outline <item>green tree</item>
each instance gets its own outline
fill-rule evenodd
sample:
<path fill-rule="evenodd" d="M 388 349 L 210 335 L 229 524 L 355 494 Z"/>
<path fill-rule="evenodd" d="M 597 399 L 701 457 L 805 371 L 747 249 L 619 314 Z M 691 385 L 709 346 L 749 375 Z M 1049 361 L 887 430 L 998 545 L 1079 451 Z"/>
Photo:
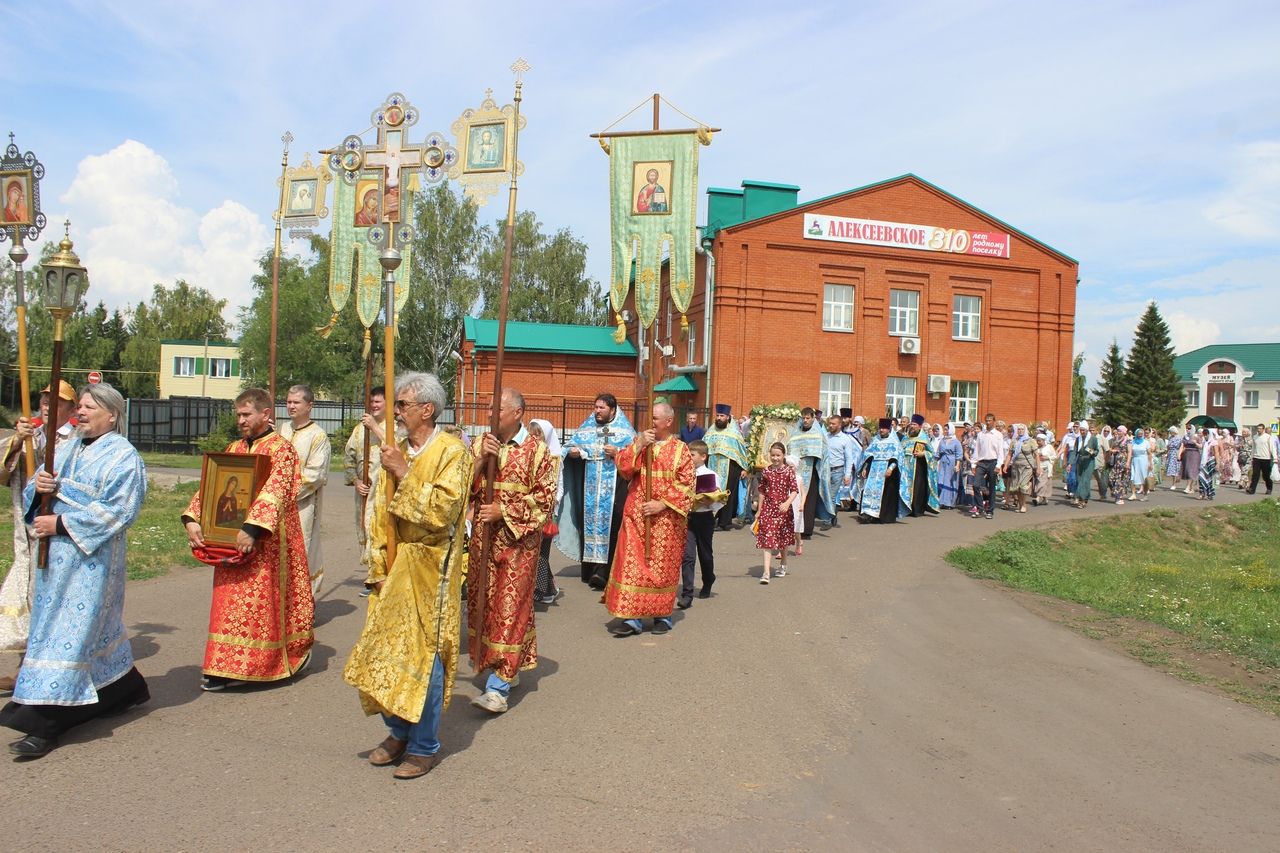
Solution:
<path fill-rule="evenodd" d="M 542 232 L 542 226 L 532 211 L 518 213 L 515 224 L 508 319 L 527 322 L 597 325 L 605 323 L 607 312 L 604 296 L 596 280 L 585 275 L 587 246 L 565 227 L 548 236 Z M 505 219 L 485 232 L 478 265 L 484 317 L 496 318 L 499 310 L 502 265 L 505 246 Z"/>
<path fill-rule="evenodd" d="M 1071 419 L 1075 421 L 1086 417 L 1088 410 L 1088 395 L 1086 381 L 1082 371 L 1084 360 L 1084 353 L 1082 352 L 1075 356 L 1073 363 L 1071 409 Z"/>
<path fill-rule="evenodd" d="M 402 345 L 396 351 L 398 365 L 408 369 L 434 372 L 447 388 L 452 384 L 457 366 L 451 354 L 460 344 L 463 318 L 471 314 L 477 304 L 480 292 L 476 274 L 478 251 L 486 232 L 478 222 L 476 205 L 469 199 L 461 199 L 445 184 L 430 188 L 417 196 L 415 207 L 415 236 L 411 257 L 412 285 L 407 302 L 397 318 Z"/>
<path fill-rule="evenodd" d="M 328 297 L 329 242 L 322 237 L 311 237 L 313 255 L 309 260 L 282 256 L 280 265 L 276 379 L 276 393 L 281 399 L 292 384 L 309 383 L 318 394 L 353 399 L 363 383 L 362 339 L 363 329 L 350 305 L 342 312 L 328 338 L 321 337 L 317 330 L 328 323 L 332 312 Z M 272 253 L 266 252 L 260 260 L 260 272 L 253 277 L 254 299 L 239 312 L 241 366 L 246 385 L 267 387 L 269 379 L 269 350 L 271 307 Z"/>
<path fill-rule="evenodd" d="M 1094 418 L 1102 425 L 1116 426 L 1125 423 L 1123 407 L 1123 391 L 1125 383 L 1125 367 L 1123 357 L 1116 341 L 1114 339 L 1100 368 L 1100 383 L 1094 394 L 1092 410 Z"/>
<path fill-rule="evenodd" d="M 1156 304 L 1153 300 L 1148 305 L 1140 320 L 1125 363 L 1124 382 L 1121 387 L 1121 409 L 1128 423 L 1134 426 L 1164 428 L 1172 424 L 1180 424 L 1187 413 L 1183 389 L 1173 365 L 1175 355 L 1168 326 L 1162 318 Z"/>
<path fill-rule="evenodd" d="M 220 340 L 228 337 L 228 327 L 223 315 L 228 301 L 214 297 L 208 290 L 180 279 L 171 287 L 155 284 L 150 303 L 139 303 L 128 324 L 127 340 L 120 357 L 120 367 L 127 372 L 123 374 L 123 384 L 128 395 L 138 397 L 153 397 L 158 394 L 157 373 L 159 366 L 161 339 Z M 100 332 L 105 336 L 112 334 L 105 320 Z"/>

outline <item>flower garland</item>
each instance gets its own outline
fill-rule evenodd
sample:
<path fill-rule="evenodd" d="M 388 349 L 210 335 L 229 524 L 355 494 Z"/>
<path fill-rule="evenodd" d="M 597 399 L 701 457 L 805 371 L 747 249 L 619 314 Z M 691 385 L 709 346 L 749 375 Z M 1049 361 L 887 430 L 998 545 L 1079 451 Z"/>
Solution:
<path fill-rule="evenodd" d="M 748 438 L 748 461 L 751 462 L 758 458 L 763 440 L 766 419 L 771 418 L 784 419 L 790 421 L 798 421 L 801 417 L 801 407 L 793 401 L 775 405 L 757 405 L 750 410 L 751 423 Z"/>

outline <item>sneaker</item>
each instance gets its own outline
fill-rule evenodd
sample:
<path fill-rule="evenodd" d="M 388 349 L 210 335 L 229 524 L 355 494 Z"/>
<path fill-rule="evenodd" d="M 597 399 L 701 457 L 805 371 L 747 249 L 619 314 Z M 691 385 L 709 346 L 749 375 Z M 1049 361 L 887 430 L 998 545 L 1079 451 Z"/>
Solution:
<path fill-rule="evenodd" d="M 983 515 L 985 519 L 989 520 L 993 519 L 993 513 L 991 512 L 987 512 Z"/>
<path fill-rule="evenodd" d="M 218 692 L 224 690 L 229 687 L 239 686 L 245 684 L 246 682 L 239 680 L 218 676 L 203 676 L 201 680 L 201 690 L 207 692 Z"/>
<path fill-rule="evenodd" d="M 682 610 L 688 610 L 692 605 L 692 596 L 681 596 L 677 601 L 677 607 Z"/>
<path fill-rule="evenodd" d="M 980 515 L 980 511 L 976 507 L 969 511 L 970 517 L 977 519 Z"/>
<path fill-rule="evenodd" d="M 788 574 L 785 565 L 780 567 L 773 573 L 774 577 L 784 577 Z"/>
<path fill-rule="evenodd" d="M 539 603 L 546 605 L 554 604 L 564 593 L 562 589 L 556 589 L 554 593 L 547 595 L 535 597 L 535 600 Z"/>
<path fill-rule="evenodd" d="M 759 583 L 762 585 L 766 585 L 770 584 L 770 579 L 767 577 L 761 577 Z"/>
<path fill-rule="evenodd" d="M 471 702 L 472 706 L 476 707 L 495 714 L 500 714 L 508 711 L 508 698 L 495 691 L 486 691 Z"/>
<path fill-rule="evenodd" d="M 651 633 L 656 634 L 664 634 L 670 632 L 672 628 L 672 624 L 668 619 L 662 618 L 655 618 L 651 629 Z"/>
<path fill-rule="evenodd" d="M 358 594 L 358 597 L 363 598 L 369 597 L 372 591 L 372 588 L 367 586 L 362 588 Z"/>

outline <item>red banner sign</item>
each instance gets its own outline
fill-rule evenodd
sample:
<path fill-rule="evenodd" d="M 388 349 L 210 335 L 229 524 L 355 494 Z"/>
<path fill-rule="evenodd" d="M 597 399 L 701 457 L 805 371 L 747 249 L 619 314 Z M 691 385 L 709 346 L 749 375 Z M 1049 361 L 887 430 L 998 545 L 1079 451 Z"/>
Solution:
<path fill-rule="evenodd" d="M 804 219 L 804 238 L 809 239 L 853 243 L 919 250 L 1005 258 L 1010 258 L 1011 237 L 1007 233 L 983 231 L 840 217 L 818 214 L 807 214 Z"/>

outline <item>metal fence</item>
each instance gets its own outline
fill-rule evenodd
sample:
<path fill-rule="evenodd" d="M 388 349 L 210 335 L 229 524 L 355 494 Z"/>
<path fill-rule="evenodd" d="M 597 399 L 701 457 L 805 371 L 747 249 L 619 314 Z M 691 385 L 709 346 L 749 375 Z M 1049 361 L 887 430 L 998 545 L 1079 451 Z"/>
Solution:
<path fill-rule="evenodd" d="M 578 428 L 594 411 L 594 401 L 576 400 L 563 400 L 558 402 L 527 402 L 525 412 L 525 424 L 534 419 L 545 419 L 560 431 L 562 439 L 570 432 Z M 473 437 L 484 433 L 489 427 L 491 412 L 489 405 L 465 403 L 446 410 L 439 423 L 456 425 Z M 647 427 L 650 419 L 647 413 L 647 403 L 643 401 L 619 401 L 619 408 L 638 430 Z M 707 409 L 697 408 L 690 409 L 678 408 L 677 413 L 678 425 L 682 425 L 687 412 L 692 411 L 699 415 L 699 424 L 705 427 L 708 422 Z"/>
<path fill-rule="evenodd" d="M 167 452 L 195 452 L 200 441 L 213 432 L 220 417 L 233 411 L 232 401 L 198 397 L 172 397 L 164 399 L 147 399 L 131 398 L 126 401 L 127 438 L 140 450 Z M 315 401 L 311 418 L 330 435 L 344 431 L 347 424 L 363 413 L 363 406 L 345 401 Z M 285 403 L 277 401 L 275 408 L 276 423 L 289 420 Z"/>

